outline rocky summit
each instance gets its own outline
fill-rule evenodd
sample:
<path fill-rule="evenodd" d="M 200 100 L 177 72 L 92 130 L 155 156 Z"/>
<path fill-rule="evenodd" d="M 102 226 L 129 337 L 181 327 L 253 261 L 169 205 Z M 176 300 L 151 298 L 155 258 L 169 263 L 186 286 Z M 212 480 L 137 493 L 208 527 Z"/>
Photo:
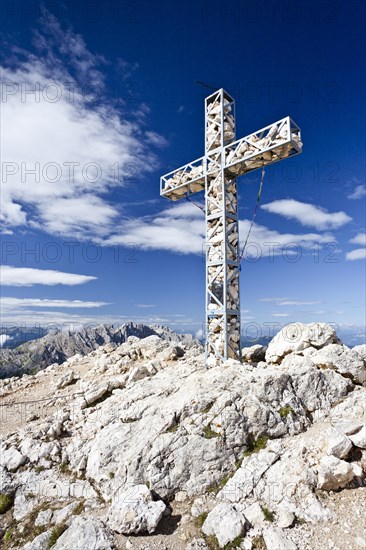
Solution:
<path fill-rule="evenodd" d="M 266 347 L 258 345 L 243 349 L 243 363 L 233 360 L 207 369 L 201 343 L 181 338 L 164 338 L 164 334 L 126 336 L 122 342 L 110 341 L 85 355 L 77 353 L 60 364 L 54 362 L 39 372 L 0 380 L 1 428 L 0 457 L 0 538 L 3 549 L 42 550 L 158 550 L 256 549 L 279 550 L 354 550 L 365 548 L 366 460 L 366 366 L 366 346 L 345 347 L 331 326 L 320 323 L 305 325 L 299 323 L 286 326 Z"/>

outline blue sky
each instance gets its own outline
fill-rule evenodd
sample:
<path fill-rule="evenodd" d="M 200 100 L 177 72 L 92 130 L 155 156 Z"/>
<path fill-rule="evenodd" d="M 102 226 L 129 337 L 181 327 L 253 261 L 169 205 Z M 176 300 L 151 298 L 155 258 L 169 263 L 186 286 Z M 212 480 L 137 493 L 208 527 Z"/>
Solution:
<path fill-rule="evenodd" d="M 35 325 L 137 321 L 162 324 L 199 334 L 204 324 L 204 224 L 202 211 L 184 200 L 173 204 L 159 196 L 159 176 L 204 154 L 204 97 L 212 91 L 197 84 L 196 79 L 227 90 L 236 100 L 237 138 L 244 136 L 289 114 L 302 129 L 303 154 L 268 168 L 261 201 L 241 274 L 242 334 L 254 328 L 263 336 L 287 322 L 328 321 L 362 339 L 365 323 L 365 80 L 362 56 L 365 9 L 360 1 L 303 2 L 139 1 L 102 2 L 12 0 L 2 4 L 3 39 L 1 112 L 2 116 L 2 322 Z M 245 239 L 256 198 L 260 176 L 258 171 L 239 179 L 239 213 L 242 243 Z"/>

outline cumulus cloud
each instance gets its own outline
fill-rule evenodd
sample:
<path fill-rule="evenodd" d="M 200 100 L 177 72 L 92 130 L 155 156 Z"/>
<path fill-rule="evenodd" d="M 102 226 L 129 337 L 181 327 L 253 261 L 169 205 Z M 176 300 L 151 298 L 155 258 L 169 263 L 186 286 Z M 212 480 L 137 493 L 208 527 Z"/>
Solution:
<path fill-rule="evenodd" d="M 162 250 L 187 254 L 193 253 L 198 254 L 202 252 L 204 243 L 205 229 L 204 216 L 195 206 L 189 203 L 185 203 L 170 207 L 154 216 L 148 216 L 126 220 L 123 224 L 120 225 L 119 230 L 104 243 L 108 245 L 119 244 L 128 244 L 132 243 L 138 248 L 145 250 Z"/>
<path fill-rule="evenodd" d="M 6 342 L 7 341 L 12 338 L 10 337 L 12 336 L 10 336 L 6 334 L 0 334 L 0 348 L 3 347 L 3 346 Z"/>
<path fill-rule="evenodd" d="M 360 199 L 366 196 L 366 185 L 364 184 L 359 184 L 361 185 L 357 185 L 351 194 L 349 194 L 347 198 L 350 199 L 355 200 Z"/>
<path fill-rule="evenodd" d="M 195 205 L 187 202 L 183 202 L 170 206 L 153 216 L 148 216 L 130 219 L 126 219 L 124 223 L 120 225 L 115 233 L 100 243 L 105 245 L 128 244 L 133 243 L 136 247 L 145 250 L 163 250 L 187 254 L 200 254 L 204 253 L 205 225 L 203 212 Z M 334 237 L 330 234 L 306 233 L 281 233 L 258 224 L 254 224 L 252 228 L 249 242 L 245 253 L 246 257 L 259 257 L 279 254 L 286 248 L 286 252 L 297 254 L 299 249 L 310 250 L 317 244 L 334 242 Z M 244 244 L 251 222 L 248 220 L 240 220 L 239 225 L 240 240 Z"/>
<path fill-rule="evenodd" d="M 260 207 L 267 212 L 278 214 L 288 219 L 294 219 L 304 226 L 313 227 L 319 230 L 325 230 L 336 229 L 344 225 L 352 220 L 352 218 L 342 211 L 331 213 L 319 206 L 302 202 L 292 199 L 284 199 L 280 200 L 276 200 L 270 203 L 265 204 Z"/>
<path fill-rule="evenodd" d="M 362 260 L 366 259 L 366 248 L 358 248 L 346 253 L 346 260 L 354 261 L 355 260 Z"/>
<path fill-rule="evenodd" d="M 79 285 L 96 279 L 96 277 L 63 272 L 54 270 L 45 270 L 33 268 L 17 267 L 2 265 L 0 268 L 0 276 L 1 284 L 5 286 L 25 286 L 42 285 L 51 286 L 60 284 L 70 286 Z"/>
<path fill-rule="evenodd" d="M 15 227 L 40 225 L 44 231 L 70 236 L 86 237 L 103 236 L 119 214 L 117 207 L 109 205 L 106 194 L 118 186 L 124 185 L 131 174 L 141 178 L 156 165 L 156 158 L 148 149 L 152 139 L 159 140 L 159 135 L 153 132 L 145 134 L 144 122 L 138 117 L 132 118 L 122 104 L 106 99 L 103 69 L 108 61 L 89 51 L 81 36 L 68 29 L 64 30 L 55 18 L 49 15 L 43 19 L 42 29 L 35 34 L 36 54 L 15 49 L 10 52 L 6 63 L 1 68 L 1 80 L 3 96 L 1 130 L 6 139 L 2 145 L 2 178 L 1 195 L 2 205 L 1 222 L 7 230 Z"/>
<path fill-rule="evenodd" d="M 366 233 L 359 233 L 349 241 L 350 243 L 357 244 L 362 246 L 366 246 Z"/>

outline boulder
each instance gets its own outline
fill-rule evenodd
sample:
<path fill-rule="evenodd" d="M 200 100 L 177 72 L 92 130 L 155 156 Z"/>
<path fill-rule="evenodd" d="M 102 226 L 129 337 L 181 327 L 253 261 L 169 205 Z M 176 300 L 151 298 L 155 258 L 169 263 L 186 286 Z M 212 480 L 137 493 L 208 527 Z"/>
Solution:
<path fill-rule="evenodd" d="M 293 513 L 286 510 L 279 510 L 278 514 L 277 515 L 277 523 L 279 527 L 283 529 L 288 528 L 292 526 L 295 520 L 295 516 Z"/>
<path fill-rule="evenodd" d="M 318 482 L 317 484 L 318 488 L 328 491 L 335 490 L 346 487 L 353 478 L 354 476 L 354 471 L 351 464 L 332 456 L 326 456 L 321 458 L 319 467 L 318 468 Z"/>
<path fill-rule="evenodd" d="M 366 367 L 364 361 L 357 352 L 340 344 L 329 344 L 311 355 L 311 360 L 319 367 L 332 369 L 344 376 L 349 378 L 356 383 L 363 384 L 366 380 Z"/>
<path fill-rule="evenodd" d="M 15 484 L 12 477 L 9 473 L 3 466 L 0 466 L 0 491 L 1 493 L 10 495 L 10 494 L 14 493 L 16 486 L 16 482 Z M 1 455 L 1 450 L 0 452 L 0 457 Z"/>
<path fill-rule="evenodd" d="M 252 526 L 263 526 L 263 525 L 266 520 L 264 513 L 262 509 L 262 508 L 258 502 L 257 502 L 245 507 L 244 513 L 245 517 L 249 522 Z"/>
<path fill-rule="evenodd" d="M 102 384 L 93 383 L 87 390 L 84 395 L 85 402 L 82 404 L 82 408 L 88 407 L 93 405 L 97 403 L 101 399 L 107 397 L 111 389 L 109 382 L 106 382 Z"/>
<path fill-rule="evenodd" d="M 105 526 L 102 521 L 91 517 L 86 517 L 76 516 L 71 522 L 69 527 L 58 539 L 52 550 L 112 550 L 113 548 L 112 536 L 108 529 Z"/>
<path fill-rule="evenodd" d="M 51 524 L 51 520 L 53 513 L 54 512 L 50 509 L 46 509 L 48 510 L 41 511 L 39 512 L 37 517 L 35 521 L 35 526 L 39 526 Z"/>
<path fill-rule="evenodd" d="M 215 507 L 208 515 L 202 527 L 202 532 L 208 536 L 212 535 L 216 537 L 221 549 L 238 537 L 245 533 L 245 518 L 242 513 L 238 512 L 234 506 L 228 503 L 222 502 L 215 506 Z"/>
<path fill-rule="evenodd" d="M 50 529 L 42 533 L 33 539 L 33 541 L 29 542 L 22 547 L 22 550 L 48 550 L 49 548 L 49 544 L 52 533 L 52 529 Z"/>
<path fill-rule="evenodd" d="M 150 490 L 144 485 L 137 485 L 126 491 L 118 492 L 114 495 L 108 516 L 108 525 L 116 532 L 127 535 L 147 532 L 151 534 L 155 531 L 162 517 L 166 507 L 163 501 L 154 501 Z"/>
<path fill-rule="evenodd" d="M 357 353 L 365 362 L 366 360 L 366 344 L 362 344 L 362 345 L 353 346 L 352 351 Z"/>
<path fill-rule="evenodd" d="M 266 346 L 262 346 L 262 345 L 257 344 L 252 346 L 243 348 L 242 351 L 242 358 L 243 362 L 257 363 L 265 360 L 265 355 L 267 348 Z"/>
<path fill-rule="evenodd" d="M 151 375 L 151 373 L 149 369 L 146 365 L 139 365 L 135 367 L 131 370 L 131 371 L 128 378 L 128 383 L 137 382 L 135 381 L 141 380 Z"/>
<path fill-rule="evenodd" d="M 322 435 L 324 443 L 324 447 L 325 451 L 328 455 L 332 455 L 340 459 L 343 459 L 347 457 L 352 448 L 352 443 L 351 439 L 341 432 L 335 428 L 327 428 Z"/>
<path fill-rule="evenodd" d="M 312 323 L 308 324 L 294 323 L 286 326 L 275 336 L 269 344 L 265 356 L 266 362 L 278 364 L 284 357 L 290 353 L 295 353 L 300 352 L 305 349 L 311 347 L 319 349 L 329 344 L 339 342 L 335 330 L 329 325 L 325 323 Z"/>
<path fill-rule="evenodd" d="M 76 501 L 77 502 L 73 502 L 62 508 L 53 512 L 52 521 L 56 524 L 61 524 L 63 523 L 71 517 L 74 510 L 78 507 L 80 503 Z"/>
<path fill-rule="evenodd" d="M 9 471 L 15 471 L 26 462 L 26 457 L 22 454 L 14 447 L 11 447 L 6 450 L 1 452 L 0 457 L 0 465 Z"/>
<path fill-rule="evenodd" d="M 69 371 L 58 380 L 56 384 L 56 389 L 61 389 L 73 383 L 76 381 L 75 374 L 73 371 Z"/>
<path fill-rule="evenodd" d="M 350 435 L 349 434 L 349 438 L 355 446 L 360 448 L 362 449 L 366 449 L 366 427 L 364 424 L 361 429 L 355 433 Z"/>
<path fill-rule="evenodd" d="M 273 527 L 269 527 L 263 530 L 263 536 L 267 549 L 272 550 L 297 550 L 297 545 L 293 542 L 286 538 L 283 532 L 280 528 Z"/>

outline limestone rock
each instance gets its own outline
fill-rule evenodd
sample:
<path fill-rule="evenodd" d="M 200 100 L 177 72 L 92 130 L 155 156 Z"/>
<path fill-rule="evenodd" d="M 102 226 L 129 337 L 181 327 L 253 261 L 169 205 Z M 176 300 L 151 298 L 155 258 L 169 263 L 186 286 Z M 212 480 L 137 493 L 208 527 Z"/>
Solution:
<path fill-rule="evenodd" d="M 156 529 L 162 517 L 166 507 L 163 501 L 158 501 L 154 502 L 150 490 L 144 485 L 137 485 L 123 492 L 118 492 L 114 495 L 108 516 L 108 525 L 115 531 L 126 535 L 144 532 L 153 533 Z"/>
<path fill-rule="evenodd" d="M 11 494 L 14 492 L 16 485 L 12 477 L 6 469 L 2 466 L 0 466 L 0 492 L 4 494 Z M 0 457 L 1 455 L 1 448 L 0 450 Z"/>
<path fill-rule="evenodd" d="M 76 374 L 72 371 L 69 371 L 58 380 L 56 385 L 56 389 L 61 389 L 71 384 L 76 380 L 75 375 Z"/>
<path fill-rule="evenodd" d="M 347 457 L 352 448 L 352 443 L 351 439 L 342 433 L 338 430 L 334 428 L 328 428 L 323 434 L 324 446 L 325 450 L 328 455 L 332 455 L 340 459 L 343 459 Z"/>
<path fill-rule="evenodd" d="M 283 529 L 288 528 L 292 526 L 295 520 L 295 516 L 293 513 L 286 510 L 280 510 L 278 513 L 277 522 L 278 526 Z"/>
<path fill-rule="evenodd" d="M 77 516 L 72 521 L 69 527 L 59 538 L 54 546 L 52 546 L 52 550 L 108 550 L 112 550 L 113 548 L 111 533 L 109 531 L 100 520 L 93 518 Z"/>
<path fill-rule="evenodd" d="M 280 457 L 280 451 L 268 450 L 264 450 L 259 453 L 254 454 L 244 459 L 241 466 L 229 480 L 221 491 L 218 493 L 217 498 L 231 502 L 238 502 L 252 493 L 265 471 Z"/>
<path fill-rule="evenodd" d="M 366 388 L 356 386 L 353 390 L 347 397 L 330 409 L 330 418 L 333 426 L 350 437 L 352 435 L 358 432 L 365 425 L 366 415 Z"/>
<path fill-rule="evenodd" d="M 243 362 L 257 363 L 261 361 L 264 361 L 267 348 L 266 346 L 262 346 L 262 345 L 257 344 L 252 346 L 243 348 L 242 351 L 242 358 Z"/>
<path fill-rule="evenodd" d="M 187 501 L 188 497 L 188 496 L 186 491 L 178 491 L 175 495 L 174 500 L 177 502 L 183 502 Z"/>
<path fill-rule="evenodd" d="M 245 530 L 245 517 L 241 513 L 237 511 L 233 505 L 222 502 L 217 505 L 208 515 L 202 527 L 202 531 L 207 535 L 213 535 L 217 538 L 220 548 L 222 548 L 227 544 L 231 542 L 236 538 L 244 534 Z"/>
<path fill-rule="evenodd" d="M 53 513 L 51 509 L 48 509 L 40 512 L 39 513 L 35 521 L 35 525 L 37 526 L 44 525 L 48 525 L 51 521 L 51 520 Z"/>
<path fill-rule="evenodd" d="M 351 464 L 332 456 L 326 456 L 321 458 L 318 470 L 318 488 L 329 491 L 345 487 L 354 477 L 354 472 Z"/>
<path fill-rule="evenodd" d="M 354 382 L 362 384 L 366 381 L 366 367 L 364 361 L 357 352 L 342 345 L 338 344 L 329 344 L 311 355 L 311 360 L 318 366 L 324 368 L 329 368 L 335 370 L 344 376 L 351 378 Z"/>
<path fill-rule="evenodd" d="M 205 513 L 207 514 L 209 512 L 213 509 L 216 503 L 215 498 L 211 495 L 204 495 L 195 499 L 194 500 L 191 509 L 191 513 L 192 517 L 196 518 Z"/>
<path fill-rule="evenodd" d="M 256 526 L 263 526 L 263 525 L 266 520 L 264 513 L 261 506 L 260 506 L 259 502 L 254 502 L 254 503 L 250 505 L 245 507 L 244 512 L 245 517 L 249 522 L 251 525 Z"/>
<path fill-rule="evenodd" d="M 275 336 L 269 344 L 266 353 L 266 361 L 270 363 L 279 363 L 288 353 L 299 352 L 307 348 L 312 347 L 319 349 L 329 344 L 338 342 L 335 330 L 331 326 L 324 323 L 312 323 L 308 324 L 294 323 L 286 326 Z"/>
<path fill-rule="evenodd" d="M 48 550 L 49 546 L 49 544 L 52 532 L 52 528 L 42 533 L 33 539 L 33 541 L 29 542 L 24 546 L 23 546 L 22 550 Z"/>
<path fill-rule="evenodd" d="M 2 451 L 0 455 L 0 465 L 9 471 L 15 471 L 26 462 L 26 457 L 19 452 L 16 448 L 11 447 L 6 450 Z"/>
<path fill-rule="evenodd" d="M 1 493 L 16 494 L 12 514 L 22 532 L 29 516 L 43 502 L 49 502 L 48 511 L 38 514 L 37 522 L 72 525 L 75 507 L 84 504 L 83 516 L 91 518 L 100 506 L 99 493 L 107 502 L 114 495 L 110 509 L 105 512 L 110 526 L 117 531 L 143 535 L 156 529 L 161 516 L 169 512 L 162 501 L 156 502 L 144 484 L 141 495 L 120 502 L 118 497 L 128 488 L 147 483 L 161 499 L 175 499 L 178 510 L 192 501 L 191 516 L 211 515 L 220 504 L 230 511 L 234 525 L 254 525 L 240 545 L 249 549 L 254 535 L 269 527 L 284 528 L 292 526 L 294 516 L 313 523 L 333 517 L 324 500 L 317 497 L 318 486 L 342 487 L 352 479 L 352 487 L 364 485 L 366 466 L 364 421 L 366 414 L 366 389 L 331 368 L 319 368 L 312 359 L 320 352 L 314 345 L 323 345 L 327 331 L 324 327 L 322 341 L 310 338 L 300 346 L 307 345 L 304 349 L 287 351 L 280 364 L 255 361 L 244 365 L 232 359 L 207 369 L 200 344 L 161 337 L 157 326 L 156 333 L 145 338 L 131 337 L 126 341 L 104 345 L 85 356 L 75 356 L 64 365 L 50 366 L 38 377 L 29 376 L 0 381 L 0 396 L 33 390 L 33 384 L 45 385 L 52 390 L 70 367 L 81 379 L 74 391 L 60 392 L 50 407 L 56 414 L 40 413 L 39 418 L 14 430 L 12 426 L 0 447 L 1 460 L 11 448 L 26 458 L 23 467 L 12 470 L 0 466 Z M 360 355 L 344 346 L 340 346 L 346 356 L 360 361 Z M 274 524 L 265 521 L 262 506 L 273 512 Z M 180 347 L 185 354 L 172 360 L 171 350 Z M 294 535 L 294 541 L 302 527 L 297 525 L 285 538 Z M 221 346 L 219 333 L 212 322 L 210 328 Z M 87 407 L 83 394 L 89 393 L 92 398 Z M 193 520 L 183 513 L 181 525 Z M 133 548 L 143 541 L 130 537 Z M 222 488 L 216 497 L 208 488 Z M 190 536 L 184 531 L 182 541 L 187 544 Z M 174 544 L 169 536 L 165 542 L 170 549 Z M 276 530 L 269 537 L 284 534 Z M 213 266 L 211 277 L 218 276 Z M 65 548 L 75 547 L 66 541 Z M 112 544 L 108 534 L 106 545 Z M 358 447 L 352 453 L 351 445 Z"/>
<path fill-rule="evenodd" d="M 362 344 L 362 345 L 353 346 L 352 351 L 358 353 L 359 356 L 365 361 L 366 361 L 366 344 Z"/>
<path fill-rule="evenodd" d="M 77 502 L 72 502 L 66 506 L 58 510 L 53 511 L 52 520 L 55 524 L 61 524 L 63 523 L 72 516 L 73 511 L 79 506 L 79 502 L 75 501 Z"/>
<path fill-rule="evenodd" d="M 364 424 L 361 429 L 355 433 L 351 435 L 349 435 L 349 438 L 356 447 L 358 447 L 362 449 L 366 449 L 366 427 Z"/>
<path fill-rule="evenodd" d="M 274 527 L 269 527 L 271 528 L 266 528 L 263 532 L 263 536 L 267 549 L 274 550 L 297 550 L 297 545 L 293 542 L 286 538 L 282 530 L 278 528 Z"/>

